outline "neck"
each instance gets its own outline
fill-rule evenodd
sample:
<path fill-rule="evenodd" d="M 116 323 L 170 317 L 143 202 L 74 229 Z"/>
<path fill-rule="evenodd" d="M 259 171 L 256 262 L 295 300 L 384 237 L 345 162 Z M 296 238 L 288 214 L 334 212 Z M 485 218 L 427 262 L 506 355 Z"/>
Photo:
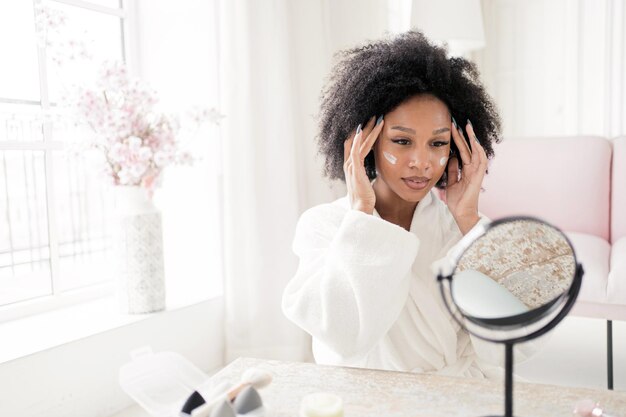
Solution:
<path fill-rule="evenodd" d="M 407 202 L 394 193 L 385 185 L 383 181 L 376 181 L 373 186 L 376 196 L 376 201 L 375 206 L 376 210 L 383 219 L 409 230 L 413 215 L 418 202 Z"/>

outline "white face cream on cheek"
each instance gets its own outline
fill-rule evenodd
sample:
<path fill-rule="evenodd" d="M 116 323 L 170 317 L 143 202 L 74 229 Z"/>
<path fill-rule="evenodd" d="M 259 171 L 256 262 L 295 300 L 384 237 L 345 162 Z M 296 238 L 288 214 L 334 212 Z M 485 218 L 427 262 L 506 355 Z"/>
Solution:
<path fill-rule="evenodd" d="M 440 164 L 440 166 L 444 166 L 447 163 L 448 159 L 447 157 L 442 157 L 439 162 Z"/>
<path fill-rule="evenodd" d="M 385 151 L 384 150 L 383 154 L 386 159 L 392 164 L 395 165 L 397 162 L 397 158 L 391 154 Z"/>

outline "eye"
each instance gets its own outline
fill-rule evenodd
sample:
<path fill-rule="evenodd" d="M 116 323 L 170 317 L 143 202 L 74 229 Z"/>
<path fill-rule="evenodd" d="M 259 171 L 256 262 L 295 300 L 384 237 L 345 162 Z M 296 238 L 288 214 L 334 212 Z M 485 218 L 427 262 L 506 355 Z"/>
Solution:
<path fill-rule="evenodd" d="M 392 142 L 401 145 L 407 145 L 411 142 L 407 139 L 400 138 L 398 139 L 392 139 Z"/>
<path fill-rule="evenodd" d="M 433 146 L 437 147 L 441 147 L 449 144 L 451 142 L 447 141 L 435 141 L 434 143 L 433 141 Z"/>

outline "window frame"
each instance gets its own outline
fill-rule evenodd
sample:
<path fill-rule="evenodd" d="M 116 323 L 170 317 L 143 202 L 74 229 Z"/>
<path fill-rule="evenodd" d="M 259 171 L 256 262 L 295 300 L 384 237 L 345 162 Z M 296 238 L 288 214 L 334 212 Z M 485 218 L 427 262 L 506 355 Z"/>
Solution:
<path fill-rule="evenodd" d="M 45 196 L 50 254 L 50 266 L 51 294 L 12 302 L 0 306 L 0 323 L 22 318 L 112 295 L 115 290 L 115 279 L 60 292 L 59 245 L 59 236 L 56 218 L 54 176 L 54 152 L 66 150 L 65 142 L 52 140 L 52 127 L 49 121 L 43 121 L 42 126 L 42 141 L 0 141 L 0 151 L 17 150 L 25 150 L 44 151 Z M 123 61 L 132 73 L 137 67 L 138 60 L 137 51 L 137 14 L 135 0 L 119 0 L 119 8 L 112 8 L 96 4 L 83 0 L 47 0 L 48 2 L 63 4 L 120 18 L 120 38 Z M 36 45 L 40 97 L 39 101 L 0 97 L 0 103 L 38 105 L 43 112 L 52 108 L 48 94 L 49 90 L 47 66 L 47 50 L 41 45 Z M 32 0 L 33 8 L 40 0 Z"/>

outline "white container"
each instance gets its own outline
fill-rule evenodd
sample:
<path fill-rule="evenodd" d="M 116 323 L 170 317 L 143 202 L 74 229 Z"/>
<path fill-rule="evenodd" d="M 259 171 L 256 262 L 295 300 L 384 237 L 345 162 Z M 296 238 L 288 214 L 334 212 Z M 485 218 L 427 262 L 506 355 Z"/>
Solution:
<path fill-rule="evenodd" d="M 302 417 L 344 417 L 343 401 L 340 397 L 331 393 L 319 392 L 306 395 L 301 402 L 299 416 Z"/>
<path fill-rule="evenodd" d="M 132 361 L 122 366 L 119 372 L 119 381 L 123 390 L 149 413 L 152 417 L 178 417 L 185 402 L 188 398 L 202 383 L 207 381 L 208 376 L 179 354 L 172 352 L 166 352 L 152 353 L 151 348 L 146 347 L 131 352 Z"/>

